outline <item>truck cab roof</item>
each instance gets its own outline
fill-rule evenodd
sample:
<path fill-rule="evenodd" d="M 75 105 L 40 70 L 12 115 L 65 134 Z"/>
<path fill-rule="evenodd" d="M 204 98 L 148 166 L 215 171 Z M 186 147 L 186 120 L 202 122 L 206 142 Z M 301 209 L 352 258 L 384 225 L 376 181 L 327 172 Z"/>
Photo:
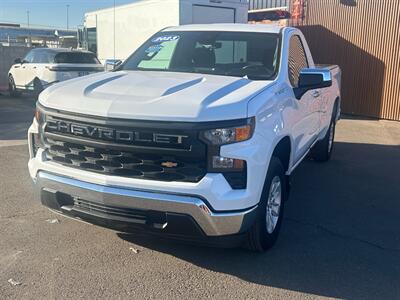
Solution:
<path fill-rule="evenodd" d="M 44 48 L 35 48 L 30 51 L 32 51 L 36 52 L 41 51 L 51 53 L 62 53 L 66 52 L 81 53 L 92 53 L 92 52 L 85 50 L 80 49 L 64 48 L 48 48 L 42 47 Z"/>

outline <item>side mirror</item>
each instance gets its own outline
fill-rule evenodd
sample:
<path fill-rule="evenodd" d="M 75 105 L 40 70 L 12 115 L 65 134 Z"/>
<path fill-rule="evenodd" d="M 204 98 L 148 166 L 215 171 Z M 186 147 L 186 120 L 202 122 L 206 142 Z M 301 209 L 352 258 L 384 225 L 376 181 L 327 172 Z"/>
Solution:
<path fill-rule="evenodd" d="M 17 64 L 22 64 L 22 62 L 21 58 L 18 58 L 14 60 L 14 63 Z"/>
<path fill-rule="evenodd" d="M 105 62 L 105 71 L 112 71 L 117 69 L 122 63 L 122 61 L 117 59 L 107 59 Z"/>
<path fill-rule="evenodd" d="M 316 89 L 329 87 L 332 86 L 332 75 L 330 70 L 322 68 L 310 69 L 305 68 L 300 73 L 298 87 L 294 88 L 294 92 L 297 99 L 299 100 L 307 91 Z"/>

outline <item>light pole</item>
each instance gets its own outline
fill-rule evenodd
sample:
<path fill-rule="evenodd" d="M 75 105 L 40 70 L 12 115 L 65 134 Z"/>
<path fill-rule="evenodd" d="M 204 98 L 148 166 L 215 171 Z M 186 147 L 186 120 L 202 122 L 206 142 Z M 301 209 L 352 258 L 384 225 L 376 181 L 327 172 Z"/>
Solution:
<path fill-rule="evenodd" d="M 68 3 L 66 6 L 67 21 L 67 30 L 69 30 L 69 9 L 70 5 Z"/>
<path fill-rule="evenodd" d="M 32 45 L 31 44 L 31 38 L 30 23 L 30 12 L 31 11 L 27 10 L 27 18 L 28 34 L 29 34 L 28 39 L 28 46 Z"/>
<path fill-rule="evenodd" d="M 113 13 L 113 20 L 114 18 L 113 23 L 113 57 L 115 62 L 115 37 L 116 39 L 115 34 L 115 14 L 116 0 L 114 0 Z"/>

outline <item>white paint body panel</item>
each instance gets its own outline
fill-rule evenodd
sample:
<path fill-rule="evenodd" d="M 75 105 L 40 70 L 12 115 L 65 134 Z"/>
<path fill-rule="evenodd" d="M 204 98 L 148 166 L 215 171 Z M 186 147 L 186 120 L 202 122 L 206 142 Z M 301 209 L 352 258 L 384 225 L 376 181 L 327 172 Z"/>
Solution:
<path fill-rule="evenodd" d="M 272 153 L 279 141 L 286 137 L 290 138 L 292 150 L 287 174 L 290 174 L 314 143 L 325 136 L 333 113 L 334 103 L 340 96 L 340 72 L 338 68 L 333 70 L 334 86 L 320 90 L 321 98 L 310 100 L 308 93 L 300 100 L 296 99 L 288 78 L 288 48 L 290 36 L 297 33 L 302 38 L 306 49 L 310 67 L 315 66 L 303 36 L 297 29 L 285 28 L 282 33 L 281 59 L 279 73 L 275 81 L 253 81 L 243 78 L 183 73 L 129 71 L 98 74 L 54 85 L 40 95 L 39 102 L 45 107 L 64 111 L 104 117 L 144 120 L 183 121 L 198 122 L 236 119 L 250 117 L 255 117 L 256 122 L 254 135 L 250 140 L 220 147 L 222 156 L 246 160 L 248 173 L 247 189 L 241 190 L 233 190 L 221 174 L 207 174 L 199 183 L 166 182 L 136 179 L 103 175 L 74 169 L 43 161 L 40 151 L 29 163 L 30 174 L 34 179 L 38 171 L 42 170 L 84 181 L 97 184 L 184 194 L 198 195 L 206 199 L 215 210 L 226 211 L 245 209 L 255 205 L 259 202 Z M 217 30 L 271 32 L 276 32 L 278 27 L 262 25 L 234 25 L 203 25 L 182 27 L 178 30 Z M 35 121 L 28 132 L 37 132 L 37 124 Z"/>
<path fill-rule="evenodd" d="M 242 78 L 199 74 L 141 71 L 121 71 L 115 72 L 101 73 L 69 81 L 65 83 L 57 84 L 44 91 L 40 96 L 40 102 L 43 106 L 56 109 L 60 109 L 71 112 L 115 118 L 154 120 L 165 121 L 189 121 L 196 122 L 235 119 L 247 117 L 247 103 L 250 98 L 267 87 L 270 82 L 264 81 L 253 81 Z"/>

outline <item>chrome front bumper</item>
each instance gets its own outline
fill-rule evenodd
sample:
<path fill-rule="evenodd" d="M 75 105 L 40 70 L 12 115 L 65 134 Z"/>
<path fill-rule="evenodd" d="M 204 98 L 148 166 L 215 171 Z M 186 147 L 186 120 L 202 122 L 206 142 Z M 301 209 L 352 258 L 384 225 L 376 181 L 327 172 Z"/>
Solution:
<path fill-rule="evenodd" d="M 197 224 L 207 237 L 233 235 L 247 231 L 253 223 L 255 219 L 257 210 L 257 206 L 245 210 L 232 212 L 216 212 L 211 209 L 206 200 L 196 196 L 190 195 L 182 195 L 150 191 L 146 191 L 94 184 L 56 175 L 41 171 L 37 174 L 36 185 L 42 196 L 43 203 L 43 192 L 67 195 L 74 200 L 69 204 L 60 206 L 58 210 L 67 215 L 73 212 L 90 213 L 92 208 L 105 207 L 110 207 L 113 211 L 124 212 L 117 215 L 105 212 L 101 213 L 101 218 L 113 221 L 141 224 L 145 226 L 146 220 L 142 218 L 135 218 L 125 212 L 134 210 L 136 211 L 178 214 L 184 216 L 190 216 Z M 165 220 L 158 223 L 152 223 L 153 227 L 161 231 L 169 226 L 168 217 Z M 72 203 L 79 203 L 80 199 L 92 204 L 86 207 L 86 211 L 82 211 L 78 206 Z"/>

